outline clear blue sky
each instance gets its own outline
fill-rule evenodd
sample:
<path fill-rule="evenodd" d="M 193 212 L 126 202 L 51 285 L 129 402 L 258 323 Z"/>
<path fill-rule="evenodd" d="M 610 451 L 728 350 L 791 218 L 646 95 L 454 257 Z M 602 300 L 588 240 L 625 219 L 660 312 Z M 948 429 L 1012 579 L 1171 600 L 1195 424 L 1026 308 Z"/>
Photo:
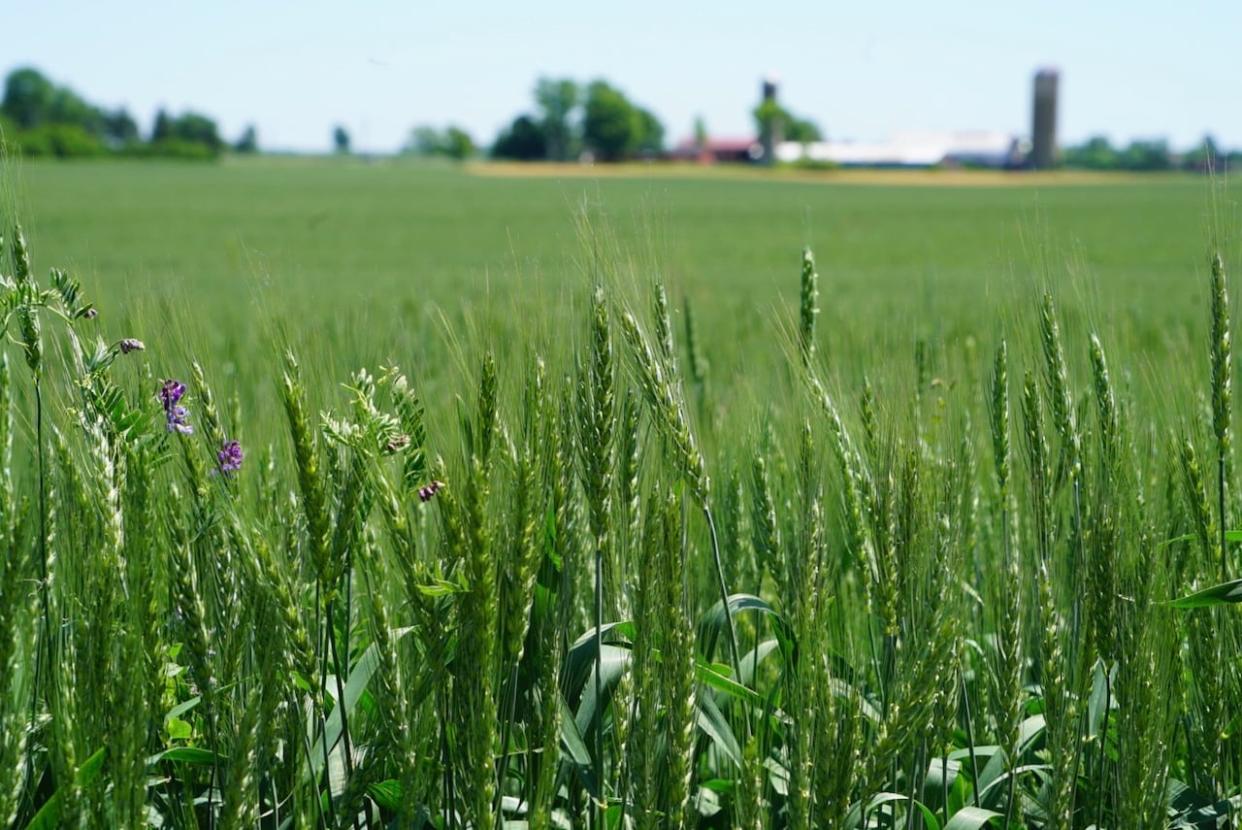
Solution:
<path fill-rule="evenodd" d="M 412 125 L 460 123 L 482 142 L 529 104 L 537 76 L 606 77 L 663 118 L 670 141 L 689 135 L 694 116 L 701 113 L 713 135 L 747 134 L 761 76 L 777 73 L 785 105 L 817 121 L 832 137 L 874 139 L 907 129 L 984 128 L 1028 132 L 1030 79 L 1037 66 L 1052 65 L 1062 69 L 1061 140 L 1075 141 L 1100 132 L 1119 140 L 1160 135 L 1183 147 L 1210 131 L 1225 145 L 1242 146 L 1242 0 L 1022 0 L 763 2 L 535 2 L 480 0 L 472 3 L 413 0 L 151 2 L 147 0 L 0 0 L 5 35 L 0 70 L 31 63 L 100 104 L 128 106 L 146 130 L 157 107 L 198 109 L 217 118 L 227 138 L 254 121 L 265 148 L 326 149 L 332 124 L 345 123 L 359 148 L 388 152 L 400 146 Z"/>

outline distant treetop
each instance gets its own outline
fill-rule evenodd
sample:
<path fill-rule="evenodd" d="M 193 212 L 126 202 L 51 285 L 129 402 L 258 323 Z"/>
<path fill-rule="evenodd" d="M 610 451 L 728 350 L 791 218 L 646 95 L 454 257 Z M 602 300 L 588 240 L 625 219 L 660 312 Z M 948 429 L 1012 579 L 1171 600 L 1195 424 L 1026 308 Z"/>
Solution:
<path fill-rule="evenodd" d="M 214 120 L 200 113 L 186 112 L 174 117 L 161 110 L 156 118 L 149 141 L 143 142 L 137 123 L 125 109 L 108 110 L 87 101 L 70 88 L 58 85 L 34 68 L 24 67 L 12 71 L 5 81 L 3 98 L 0 102 L 0 127 L 7 141 L 26 157 L 75 157 L 104 155 L 161 156 L 208 159 L 217 157 L 225 148 Z M 257 150 L 256 133 L 251 129 L 247 153 Z"/>
<path fill-rule="evenodd" d="M 602 79 L 583 86 L 569 79 L 540 78 L 533 90 L 537 113 L 520 115 L 498 135 L 492 148 L 492 157 L 528 161 L 540 160 L 563 161 L 575 159 L 586 153 L 601 161 L 614 161 L 660 154 L 664 145 L 664 127 L 653 113 L 631 101 L 622 91 Z"/>

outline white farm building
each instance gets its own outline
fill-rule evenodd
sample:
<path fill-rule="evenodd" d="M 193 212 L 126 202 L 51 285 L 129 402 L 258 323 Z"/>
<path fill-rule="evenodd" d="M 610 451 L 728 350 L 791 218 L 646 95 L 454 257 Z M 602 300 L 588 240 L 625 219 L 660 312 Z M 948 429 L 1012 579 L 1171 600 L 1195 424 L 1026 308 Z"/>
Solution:
<path fill-rule="evenodd" d="M 789 163 L 804 161 L 829 163 L 844 167 L 903 167 L 922 168 L 940 166 L 961 166 L 1007 168 L 1020 166 L 1024 158 L 1025 149 L 1017 138 L 1004 132 L 976 130 L 948 132 L 911 132 L 898 134 L 890 140 L 877 142 L 849 141 L 829 141 L 805 143 L 783 142 L 777 146 L 775 154 L 778 161 Z"/>

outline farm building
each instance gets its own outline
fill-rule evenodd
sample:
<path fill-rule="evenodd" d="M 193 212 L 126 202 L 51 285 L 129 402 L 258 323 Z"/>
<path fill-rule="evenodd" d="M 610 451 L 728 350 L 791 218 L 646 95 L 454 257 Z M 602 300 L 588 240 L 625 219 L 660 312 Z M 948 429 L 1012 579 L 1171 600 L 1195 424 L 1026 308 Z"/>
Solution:
<path fill-rule="evenodd" d="M 778 161 L 789 163 L 808 161 L 834 164 L 845 167 L 910 167 L 961 166 L 1007 168 L 1020 166 L 1024 158 L 1024 149 L 1017 138 L 1004 132 L 976 130 L 970 131 L 901 133 L 889 140 L 880 142 L 830 141 L 808 143 L 784 142 L 775 149 Z"/>
<path fill-rule="evenodd" d="M 701 144 L 690 138 L 682 141 L 668 154 L 675 160 L 694 161 L 707 164 L 726 162 L 754 162 L 762 156 L 762 147 L 756 138 L 739 138 L 709 139 Z"/>

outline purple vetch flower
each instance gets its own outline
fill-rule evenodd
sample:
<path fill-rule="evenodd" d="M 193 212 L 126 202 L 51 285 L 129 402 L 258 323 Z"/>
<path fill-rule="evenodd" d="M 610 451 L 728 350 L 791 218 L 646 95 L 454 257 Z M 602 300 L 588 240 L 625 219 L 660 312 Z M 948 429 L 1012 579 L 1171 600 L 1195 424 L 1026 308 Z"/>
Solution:
<path fill-rule="evenodd" d="M 429 501 L 436 495 L 439 490 L 445 486 L 444 482 L 436 480 L 432 480 L 431 482 L 419 488 L 418 493 L 421 502 L 425 503 Z"/>
<path fill-rule="evenodd" d="M 193 428 L 189 423 L 189 413 L 187 409 L 179 404 L 186 391 L 186 385 L 176 380 L 170 380 L 165 381 L 159 392 L 159 397 L 165 412 L 167 429 L 170 432 L 176 431 L 182 434 L 193 434 Z"/>
<path fill-rule="evenodd" d="M 122 354 L 128 354 L 135 351 L 143 351 L 145 347 L 144 343 L 138 339 L 130 338 L 126 338 L 119 341 L 118 346 Z"/>
<path fill-rule="evenodd" d="M 223 474 L 228 475 L 240 470 L 244 457 L 244 453 L 239 441 L 235 440 L 225 441 L 217 455 L 219 471 Z"/>

